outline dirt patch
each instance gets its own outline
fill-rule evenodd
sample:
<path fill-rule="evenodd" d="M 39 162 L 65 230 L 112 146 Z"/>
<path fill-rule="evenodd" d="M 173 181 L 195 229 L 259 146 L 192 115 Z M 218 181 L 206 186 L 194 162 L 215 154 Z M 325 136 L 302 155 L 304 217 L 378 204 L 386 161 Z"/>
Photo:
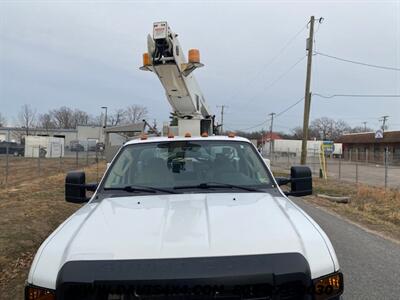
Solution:
<path fill-rule="evenodd" d="M 16 183 L 6 189 L 0 187 L 0 211 L 2 211 L 2 217 L 0 221 L 0 291 L 1 299 L 22 299 L 24 286 L 32 259 L 39 246 L 50 233 L 69 216 L 78 209 L 80 205 L 68 203 L 64 201 L 64 187 L 65 173 L 48 172 L 47 176 L 42 176 L 38 178 L 33 174 L 25 174 L 25 177 L 30 179 L 21 184 Z M 85 168 L 88 181 L 96 181 L 99 169 L 101 173 L 105 168 L 105 163 L 99 163 Z"/>

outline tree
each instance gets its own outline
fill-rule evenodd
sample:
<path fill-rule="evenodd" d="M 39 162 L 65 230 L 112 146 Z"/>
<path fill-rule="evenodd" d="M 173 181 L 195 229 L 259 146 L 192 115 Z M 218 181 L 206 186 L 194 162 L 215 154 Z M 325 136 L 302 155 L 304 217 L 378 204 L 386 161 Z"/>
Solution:
<path fill-rule="evenodd" d="M 373 129 L 368 127 L 360 126 L 355 126 L 357 127 L 353 127 L 350 132 L 353 133 L 371 132 L 373 132 Z"/>
<path fill-rule="evenodd" d="M 147 117 L 148 113 L 148 111 L 146 107 L 139 105 L 134 104 L 126 108 L 126 118 L 129 123 L 136 123 L 140 122 Z"/>
<path fill-rule="evenodd" d="M 73 110 L 64 106 L 63 107 L 56 109 L 50 111 L 51 116 L 52 115 L 56 128 L 64 128 L 68 129 L 73 128 Z"/>
<path fill-rule="evenodd" d="M 49 113 L 43 113 L 45 114 L 40 114 L 38 118 L 38 122 L 37 123 L 38 127 L 43 128 L 47 130 L 52 129 L 56 127 L 54 122 L 53 119 L 52 115 Z"/>
<path fill-rule="evenodd" d="M 127 112 L 123 109 L 117 109 L 111 114 L 107 117 L 108 119 L 108 125 L 113 126 L 121 125 L 121 124 L 125 123 L 126 119 Z"/>
<path fill-rule="evenodd" d="M 351 129 L 349 125 L 345 122 L 341 120 L 336 121 L 333 119 L 327 117 L 323 117 L 314 120 L 311 122 L 310 127 L 312 134 L 317 136 L 323 140 L 334 140 L 341 136 L 345 131 L 349 132 Z"/>
<path fill-rule="evenodd" d="M 73 128 L 75 128 L 79 125 L 88 125 L 90 118 L 88 114 L 88 113 L 78 109 L 75 109 L 72 114 L 72 124 Z"/>
<path fill-rule="evenodd" d="M 7 124 L 6 119 L 0 112 L 0 127 L 5 127 Z"/>
<path fill-rule="evenodd" d="M 30 105 L 26 104 L 24 104 L 21 108 L 21 109 L 18 115 L 19 122 L 21 127 L 25 128 L 25 134 L 28 135 L 30 130 L 34 125 L 36 118 L 36 110 L 32 109 Z"/>

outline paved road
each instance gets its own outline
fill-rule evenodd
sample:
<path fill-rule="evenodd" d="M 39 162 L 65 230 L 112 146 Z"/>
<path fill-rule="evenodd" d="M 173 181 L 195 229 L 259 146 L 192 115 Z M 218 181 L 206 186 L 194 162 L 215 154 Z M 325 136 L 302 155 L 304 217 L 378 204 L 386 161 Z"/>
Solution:
<path fill-rule="evenodd" d="M 343 299 L 400 299 L 400 244 L 395 243 L 368 232 L 342 219 L 328 213 L 300 199 L 291 199 L 301 207 L 320 225 L 330 238 L 336 251 L 341 268 L 344 274 L 345 290 Z"/>

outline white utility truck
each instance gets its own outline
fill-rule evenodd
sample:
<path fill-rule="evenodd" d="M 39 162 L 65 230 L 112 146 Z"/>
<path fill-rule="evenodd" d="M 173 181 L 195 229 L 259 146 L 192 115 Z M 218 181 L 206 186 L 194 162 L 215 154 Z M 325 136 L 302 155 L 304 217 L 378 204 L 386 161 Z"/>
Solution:
<path fill-rule="evenodd" d="M 201 111 L 204 103 L 200 102 L 191 110 L 179 115 L 178 133 L 185 131 L 185 136 L 152 137 L 142 136 L 123 145 L 107 169 L 100 183 L 86 183 L 84 171 L 68 172 L 65 184 L 65 201 L 85 204 L 55 230 L 41 245 L 32 264 L 25 291 L 25 300 L 102 299 L 106 300 L 157 299 L 338 299 L 343 291 L 343 278 L 335 252 L 329 239 L 320 227 L 287 197 L 312 194 L 312 179 L 310 169 L 304 166 L 292 167 L 289 178 L 275 178 L 254 145 L 247 139 L 233 136 L 217 136 L 201 130 L 201 120 L 210 120 Z M 197 120 L 198 128 L 193 125 L 186 126 L 185 120 Z M 279 186 L 289 184 L 291 188 L 284 192 Z M 161 57 L 149 51 L 153 61 Z M 165 72 L 161 79 L 166 80 L 170 73 Z M 148 65 L 156 71 L 158 66 Z M 185 118 L 186 113 L 194 118 Z"/>

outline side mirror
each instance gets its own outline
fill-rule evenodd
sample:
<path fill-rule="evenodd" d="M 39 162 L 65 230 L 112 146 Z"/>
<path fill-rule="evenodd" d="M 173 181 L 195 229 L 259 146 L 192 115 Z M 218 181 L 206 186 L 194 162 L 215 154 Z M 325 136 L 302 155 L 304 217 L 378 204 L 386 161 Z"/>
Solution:
<path fill-rule="evenodd" d="M 303 166 L 295 166 L 291 167 L 291 175 L 290 179 L 291 183 L 291 190 L 290 195 L 295 196 L 302 196 L 311 195 L 313 191 L 312 182 L 312 175 L 311 170 L 309 167 Z"/>
<path fill-rule="evenodd" d="M 86 191 L 95 191 L 97 188 L 97 184 L 86 184 L 85 172 L 79 171 L 71 171 L 73 172 L 68 172 L 66 177 L 65 184 L 65 201 L 73 203 L 83 203 L 89 200 L 86 196 Z"/>
<path fill-rule="evenodd" d="M 284 194 L 291 196 L 302 196 L 311 195 L 313 191 L 312 184 L 312 174 L 310 168 L 305 166 L 292 166 L 291 169 L 291 173 L 290 178 L 280 177 L 275 178 L 278 185 L 282 185 L 291 184 L 291 191 Z"/>

